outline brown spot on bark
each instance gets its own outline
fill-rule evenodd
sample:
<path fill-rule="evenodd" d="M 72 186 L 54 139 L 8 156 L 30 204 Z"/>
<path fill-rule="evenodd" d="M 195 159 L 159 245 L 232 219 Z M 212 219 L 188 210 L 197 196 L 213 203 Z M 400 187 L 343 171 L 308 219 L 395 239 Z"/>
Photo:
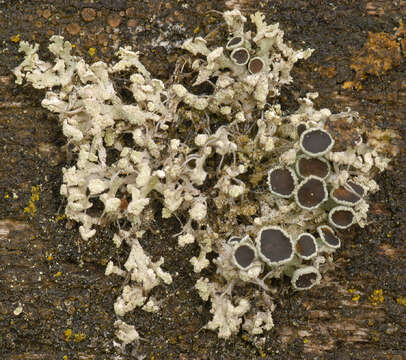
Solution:
<path fill-rule="evenodd" d="M 51 15 L 51 11 L 48 9 L 47 9 L 42 12 L 42 16 L 46 19 L 48 19 Z"/>
<path fill-rule="evenodd" d="M 81 12 L 82 19 L 87 22 L 91 22 L 91 21 L 95 20 L 97 14 L 95 9 L 89 8 L 84 8 Z"/>
<path fill-rule="evenodd" d="M 113 28 L 115 28 L 119 26 L 121 22 L 121 18 L 119 14 L 115 13 L 111 13 L 113 14 L 108 15 L 107 19 L 107 23 Z"/>
<path fill-rule="evenodd" d="M 336 70 L 334 66 L 328 67 L 324 67 L 320 66 L 319 69 L 319 73 L 323 76 L 329 78 L 331 78 L 335 76 L 336 72 Z"/>
<path fill-rule="evenodd" d="M 67 25 L 66 29 L 69 34 L 74 36 L 75 35 L 79 34 L 80 30 L 80 28 L 79 24 L 75 23 L 72 23 Z"/>
<path fill-rule="evenodd" d="M 137 25 L 137 21 L 135 19 L 131 19 L 127 22 L 127 26 L 131 28 L 135 28 Z"/>
<path fill-rule="evenodd" d="M 126 15 L 129 17 L 134 17 L 135 15 L 135 8 L 133 7 L 131 7 L 126 10 Z"/>

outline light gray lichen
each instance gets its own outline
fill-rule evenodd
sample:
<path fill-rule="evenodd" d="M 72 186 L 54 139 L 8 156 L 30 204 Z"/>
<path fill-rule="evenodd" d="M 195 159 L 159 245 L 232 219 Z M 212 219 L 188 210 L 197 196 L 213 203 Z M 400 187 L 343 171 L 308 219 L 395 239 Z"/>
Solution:
<path fill-rule="evenodd" d="M 373 177 L 387 167 L 390 159 L 379 140 L 379 132 L 363 141 L 363 130 L 354 128 L 358 140 L 337 151 L 338 140 L 327 126 L 342 123 L 351 124 L 358 115 L 350 110 L 334 115 L 327 109 L 316 110 L 313 103 L 318 93 L 310 93 L 299 101 L 300 107 L 290 115 L 283 113 L 277 101 L 282 86 L 293 82 L 289 72 L 298 60 L 308 58 L 313 50 L 295 50 L 286 44 L 278 24 L 267 25 L 259 12 L 249 18 L 256 28 L 254 32 L 244 30 L 247 19 L 237 10 L 223 13 L 229 29 L 229 39 L 224 39 L 224 46 L 212 48 L 200 37 L 185 41 L 182 47 L 189 55 L 187 62 L 178 67 L 175 76 L 166 84 L 152 76 L 139 59 L 139 54 L 126 47 L 116 52 L 120 60 L 111 66 L 99 61 L 91 65 L 71 53 L 71 44 L 59 36 L 53 36 L 49 48 L 55 58 L 54 64 L 39 60 L 38 46 L 22 41 L 19 50 L 25 53 L 25 59 L 14 71 L 18 85 L 25 80 L 35 88 L 48 90 L 41 105 L 59 115 L 59 122 L 77 160 L 72 166 L 64 168 L 61 193 L 67 200 L 65 215 L 77 222 L 83 241 L 96 235 L 96 225 L 106 225 L 122 220 L 130 225 L 128 229 L 117 231 L 112 240 L 117 247 L 127 245 L 131 252 L 123 267 L 108 262 L 105 275 L 115 274 L 131 280 L 124 287 L 114 306 L 118 318 L 139 306 L 148 311 L 159 311 L 159 300 L 149 296 L 153 287 L 177 281 L 163 269 L 164 258 L 154 263 L 138 242 L 148 230 L 152 198 L 161 200 L 163 218 L 174 216 L 185 219 L 178 237 L 179 247 L 197 242 L 201 250 L 189 260 L 197 274 L 210 265 L 207 253 L 216 252 L 217 279 L 200 278 L 195 285 L 203 301 L 211 300 L 213 318 L 205 328 L 218 331 L 219 337 L 228 338 L 241 329 L 257 336 L 273 327 L 272 313 L 275 307 L 269 279 L 291 276 L 293 287 L 300 290 L 312 287 L 321 281 L 322 265 L 340 244 L 330 246 L 319 227 L 328 224 L 328 212 L 337 205 L 328 194 L 340 186 L 353 191 L 358 186 L 365 192 L 349 211 L 354 214 L 353 224 L 367 225 L 368 195 L 379 189 Z M 322 185 L 323 198 L 314 206 L 303 206 L 304 198 L 310 201 L 315 195 L 311 190 L 284 196 L 266 186 L 269 169 L 288 169 L 297 191 L 296 175 L 301 183 L 316 178 Z M 287 261 L 266 261 L 262 259 L 278 258 L 272 237 L 263 243 L 269 248 L 254 245 L 251 239 L 256 239 L 262 229 L 277 229 L 289 239 L 291 253 L 279 255 Z M 312 173 L 309 178 L 297 173 L 297 160 L 304 158 L 303 151 L 328 169 L 322 180 Z M 232 46 L 225 48 L 229 40 L 240 36 L 238 46 L 246 49 L 250 58 L 260 60 L 256 71 L 231 59 Z M 305 232 L 316 238 L 317 254 L 306 257 L 295 252 L 296 239 Z M 118 320 L 116 324 L 118 337 L 124 345 L 140 338 L 135 328 Z M 134 99 L 131 103 L 124 102 L 116 92 L 114 78 L 117 73 L 128 78 L 128 87 Z M 254 256 L 247 266 L 234 255 L 242 243 Z M 90 212 L 95 198 L 105 206 L 101 215 Z M 202 93 L 195 86 L 205 83 L 210 90 Z M 119 154 L 117 159 L 108 161 L 108 155 L 113 150 Z M 125 145 L 124 136 L 131 136 L 133 145 Z M 184 68 L 190 72 L 189 77 L 178 77 Z M 311 133 L 324 135 L 306 138 Z M 231 236 L 242 241 L 227 241 Z M 238 296 L 233 290 L 238 283 Z M 322 143 L 331 136 L 331 143 Z M 192 84 L 185 79 L 195 79 Z"/>

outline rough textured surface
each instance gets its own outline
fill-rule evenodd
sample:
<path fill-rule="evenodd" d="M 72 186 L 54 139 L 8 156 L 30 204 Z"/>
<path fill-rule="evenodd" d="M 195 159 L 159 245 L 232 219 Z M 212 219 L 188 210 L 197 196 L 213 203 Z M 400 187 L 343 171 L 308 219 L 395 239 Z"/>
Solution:
<path fill-rule="evenodd" d="M 104 266 L 114 253 L 114 261 L 127 258 L 121 251 L 117 252 L 107 229 L 86 244 L 81 240 L 76 225 L 66 221 L 62 215 L 64 205 L 59 194 L 62 166 L 70 161 L 64 148 L 64 138 L 53 116 L 39 106 L 44 94 L 29 87 L 17 87 L 10 72 L 22 59 L 17 52 L 19 38 L 40 42 L 44 57 L 49 37 L 59 33 L 74 43 L 78 54 L 86 56 L 89 61 L 100 59 L 109 62 L 116 47 L 129 44 L 143 52 L 143 61 L 154 75 L 164 80 L 170 77 L 177 57 L 184 55 L 174 45 L 195 34 L 209 37 L 214 43 L 218 33 L 224 31 L 220 15 L 204 9 L 220 10 L 237 7 L 248 13 L 259 9 L 267 15 L 267 20 L 280 23 L 294 47 L 309 47 L 317 49 L 308 60 L 299 64 L 293 71 L 294 83 L 283 90 L 281 102 L 285 109 L 294 109 L 297 105 L 295 99 L 309 91 L 319 91 L 318 106 L 330 108 L 334 112 L 343 111 L 347 105 L 359 112 L 366 122 L 398 131 L 405 141 L 406 90 L 405 31 L 398 22 L 406 13 L 405 2 L 357 1 L 281 1 L 263 2 L 246 0 L 221 2 L 173 1 L 56 1 L 51 5 L 44 1 L 23 1 L 1 2 L 0 38 L 2 42 L 0 58 L 0 356 L 5 359 L 84 359 L 113 359 L 115 352 L 113 346 L 114 300 L 120 292 L 121 279 L 104 276 Z M 156 259 L 165 254 L 165 270 L 179 273 L 171 286 L 161 286 L 155 290 L 157 297 L 165 299 L 160 314 L 151 314 L 138 310 L 124 318 L 135 326 L 144 340 L 124 355 L 122 359 L 135 359 L 142 353 L 148 359 L 302 359 L 318 357 L 324 359 L 406 359 L 406 280 L 405 271 L 406 159 L 403 150 L 393 162 L 390 170 L 377 179 L 381 189 L 371 200 L 370 226 L 362 230 L 355 228 L 342 232 L 343 247 L 336 255 L 335 266 L 324 278 L 320 286 L 303 293 L 293 293 L 287 280 L 281 284 L 281 291 L 274 316 L 275 328 L 269 333 L 265 345 L 245 336 L 238 336 L 227 342 L 218 340 L 216 334 L 200 329 L 209 320 L 208 305 L 201 301 L 193 286 L 196 278 L 188 261 L 191 249 L 179 249 L 171 235 L 179 231 L 177 221 L 156 219 L 142 245 Z M 383 49 L 387 49 L 388 57 L 381 65 Z"/>

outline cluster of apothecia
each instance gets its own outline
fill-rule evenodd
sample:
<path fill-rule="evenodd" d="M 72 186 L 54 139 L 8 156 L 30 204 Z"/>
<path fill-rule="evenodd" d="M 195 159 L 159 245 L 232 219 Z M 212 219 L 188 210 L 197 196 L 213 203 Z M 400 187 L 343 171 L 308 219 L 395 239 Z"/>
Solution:
<path fill-rule="evenodd" d="M 307 123 L 300 123 L 296 129 L 298 136 L 301 153 L 297 158 L 293 167 L 278 165 L 271 168 L 268 172 L 268 183 L 269 189 L 275 196 L 287 199 L 293 198 L 298 207 L 307 210 L 313 210 L 322 206 L 328 213 L 328 224 L 323 224 L 317 227 L 315 233 L 307 232 L 302 232 L 294 238 L 280 226 L 272 226 L 264 227 L 259 231 L 254 244 L 248 236 L 244 238 L 231 237 L 228 243 L 233 244 L 233 262 L 240 270 L 248 270 L 258 258 L 271 268 L 295 263 L 295 257 L 305 260 L 309 260 L 317 256 L 319 248 L 323 245 L 333 249 L 339 248 L 341 243 L 340 239 L 335 233 L 334 229 L 346 229 L 354 224 L 355 215 L 353 207 L 360 202 L 365 192 L 363 187 L 354 180 L 350 179 L 343 185 L 338 186 L 329 184 L 328 180 L 332 167 L 329 161 L 324 156 L 331 151 L 335 142 L 329 132 L 322 128 L 313 127 L 307 128 Z M 321 276 L 318 270 L 312 266 L 298 267 L 293 273 L 291 282 L 293 287 L 298 290 L 309 289 L 320 282 Z"/>
<path fill-rule="evenodd" d="M 244 38 L 241 36 L 236 36 L 231 39 L 227 42 L 226 49 L 231 51 L 230 57 L 235 64 L 243 66 L 243 65 L 247 65 L 248 69 L 251 74 L 255 74 L 260 72 L 264 67 L 264 61 L 261 57 L 255 56 L 257 57 L 250 58 L 250 54 L 248 50 L 244 46 Z"/>
<path fill-rule="evenodd" d="M 122 277 L 125 284 L 115 303 L 117 336 L 124 346 L 139 339 L 138 331 L 121 318 L 138 307 L 149 312 L 158 312 L 165 302 L 154 297 L 152 291 L 157 286 L 173 282 L 179 268 L 166 268 L 163 257 L 154 262 L 142 246 L 144 234 L 149 233 L 159 211 L 162 218 L 177 217 L 182 229 L 177 235 L 178 247 L 197 244 L 201 253 L 190 247 L 192 270 L 201 275 L 194 285 L 203 301 L 210 301 L 212 318 L 205 327 L 218 332 L 219 337 L 228 338 L 242 329 L 252 335 L 258 335 L 274 327 L 272 313 L 275 309 L 271 279 L 289 276 L 295 290 L 309 289 L 321 281 L 322 264 L 334 260 L 330 254 L 340 247 L 339 231 L 355 224 L 366 226 L 368 209 L 367 196 L 379 189 L 372 177 L 386 169 L 393 154 L 387 154 L 385 147 L 392 134 L 375 129 L 364 136 L 355 112 L 349 110 L 334 115 L 329 109 L 316 109 L 313 102 L 318 93 L 307 93 L 305 97 L 296 99 L 300 107 L 292 112 L 284 112 L 278 99 L 282 87 L 292 83 L 291 70 L 296 62 L 311 56 L 313 49 L 293 49 L 284 40 L 284 34 L 277 24 L 267 24 L 264 15 L 258 12 L 250 15 L 251 31 L 244 28 L 248 19 L 237 10 L 224 12 L 223 19 L 228 26 L 229 37 L 222 46 L 211 47 L 205 39 L 197 37 L 186 40 L 181 47 L 190 54 L 185 64 L 182 57 L 175 73 L 179 75 L 189 67 L 187 76 L 174 76 L 166 83 L 153 77 L 139 59 L 139 54 L 126 47 L 118 49 L 118 62 L 109 64 L 100 61 L 90 64 L 72 53 L 72 44 L 59 36 L 52 36 L 49 49 L 55 58 L 53 62 L 42 61 L 38 55 L 39 45 L 21 41 L 20 50 L 26 57 L 14 71 L 18 85 L 25 80 L 35 88 L 47 90 L 42 106 L 55 113 L 75 160 L 64 168 L 61 195 L 66 198 L 65 216 L 79 224 L 79 233 L 84 241 L 91 241 L 100 227 L 115 224 L 116 231 L 111 240 L 116 247 L 127 246 L 131 249 L 125 264 L 115 263 L 115 250 L 106 268 L 106 275 Z M 116 75 L 127 78 L 132 101 L 123 100 L 117 90 Z M 157 235 L 154 231 L 149 238 L 163 248 L 168 248 L 168 234 Z M 205 277 L 202 272 L 212 264 L 216 265 L 216 273 Z M 210 92 L 203 93 L 195 87 L 209 83 Z M 266 192 L 256 190 L 268 181 Z M 95 208 L 96 202 L 103 206 L 101 211 Z"/>

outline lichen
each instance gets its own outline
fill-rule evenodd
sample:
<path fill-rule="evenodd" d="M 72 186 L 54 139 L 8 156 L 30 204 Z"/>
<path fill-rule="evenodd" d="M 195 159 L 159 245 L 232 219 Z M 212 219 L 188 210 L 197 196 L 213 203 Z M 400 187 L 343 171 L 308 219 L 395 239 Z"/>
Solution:
<path fill-rule="evenodd" d="M 379 76 L 384 74 L 392 68 L 400 65 L 401 61 L 401 46 L 396 35 L 392 35 L 384 32 L 376 33 L 369 32 L 367 41 L 364 45 L 352 58 L 351 69 L 355 71 L 355 79 L 352 81 L 346 81 L 343 85 L 344 89 L 355 87 L 359 91 L 362 87 L 362 81 L 366 79 L 368 75 L 372 75 Z"/>
<path fill-rule="evenodd" d="M 24 208 L 24 213 L 29 213 L 27 214 L 35 215 L 37 212 L 36 202 L 39 201 L 40 187 L 41 186 L 32 186 L 31 190 L 31 194 L 28 206 Z"/>
<path fill-rule="evenodd" d="M 377 289 L 373 291 L 373 292 L 368 298 L 371 304 L 375 306 L 377 306 L 385 301 L 382 289 Z"/>
<path fill-rule="evenodd" d="M 336 114 L 327 109 L 315 109 L 314 102 L 317 92 L 298 99 L 299 108 L 291 113 L 284 113 L 278 101 L 281 88 L 293 81 L 290 72 L 296 61 L 309 58 L 313 49 L 295 50 L 286 44 L 278 24 L 267 25 L 261 13 L 252 14 L 250 18 L 255 31 L 245 31 L 247 19 L 238 10 L 224 12 L 224 19 L 229 29 L 229 38 L 224 40 L 224 46 L 210 47 L 204 38 L 198 37 L 185 41 L 182 47 L 186 54 L 174 75 L 166 84 L 152 76 L 139 59 L 139 54 L 126 47 L 117 52 L 118 62 L 111 65 L 98 61 L 89 66 L 83 59 L 71 54 L 72 45 L 59 36 L 52 36 L 49 48 L 56 58 L 54 63 L 44 62 L 37 57 L 38 46 L 22 41 L 19 49 L 26 54 L 24 61 L 14 70 L 19 85 L 25 79 L 36 88 L 47 90 L 42 106 L 59 115 L 60 126 L 77 159 L 73 165 L 64 168 L 61 195 L 67 198 L 65 215 L 79 224 L 79 231 L 84 242 L 97 234 L 96 225 L 126 224 L 111 237 L 115 246 L 130 246 L 129 257 L 123 266 L 107 261 L 106 275 L 122 276 L 125 285 L 115 303 L 117 335 L 123 346 L 139 339 L 137 330 L 120 319 L 138 306 L 147 311 L 157 312 L 162 302 L 150 296 L 153 287 L 173 282 L 172 275 L 164 270 L 164 257 L 154 263 L 139 242 L 149 228 L 149 223 L 157 213 L 152 200 L 158 199 L 161 205 L 160 211 L 163 218 L 177 217 L 183 228 L 177 235 L 179 248 L 196 243 L 201 251 L 190 258 L 194 272 L 199 273 L 213 263 L 218 274 L 197 280 L 196 287 L 203 301 L 210 301 L 213 317 L 204 328 L 218 331 L 219 337 L 228 338 L 242 329 L 252 335 L 260 335 L 274 327 L 272 316 L 277 299 L 273 297 L 272 280 L 288 276 L 294 289 L 306 291 L 322 281 L 323 265 L 340 246 L 339 230 L 356 224 L 362 227 L 367 224 L 368 196 L 379 189 L 373 177 L 386 168 L 395 151 L 393 146 L 383 146 L 381 139 L 392 140 L 394 133 L 365 130 L 356 112 L 349 110 Z M 133 99 L 124 101 L 117 93 L 116 75 L 126 79 Z M 103 204 L 103 213 L 91 212 L 95 199 Z M 312 249 L 305 249 L 305 242 L 298 244 L 299 236 L 307 238 Z M 213 251 L 215 255 L 212 261 L 207 255 Z M 111 153 L 116 153 L 118 158 L 111 160 Z"/>

